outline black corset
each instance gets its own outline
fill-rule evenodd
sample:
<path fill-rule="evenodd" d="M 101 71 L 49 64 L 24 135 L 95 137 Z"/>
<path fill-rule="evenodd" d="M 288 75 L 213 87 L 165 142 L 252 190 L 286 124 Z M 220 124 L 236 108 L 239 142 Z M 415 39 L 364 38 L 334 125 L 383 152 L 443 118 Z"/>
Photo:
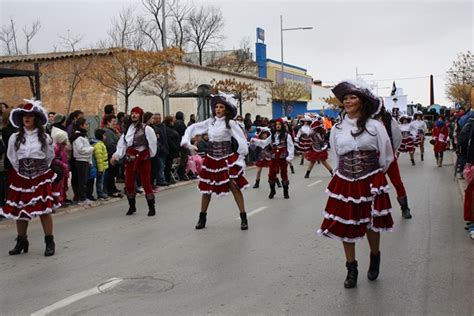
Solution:
<path fill-rule="evenodd" d="M 46 160 L 44 159 L 24 158 L 19 160 L 19 174 L 25 177 L 32 178 L 42 174 L 48 170 L 48 166 Z"/>
<path fill-rule="evenodd" d="M 362 177 L 380 168 L 378 158 L 378 153 L 374 150 L 369 150 L 365 151 L 352 151 L 346 154 L 339 157 L 339 161 L 338 172 L 345 177 L 353 179 L 357 179 Z"/>
<path fill-rule="evenodd" d="M 232 148 L 231 141 L 224 141 L 218 142 L 214 141 L 210 141 L 208 147 L 209 145 L 207 154 L 215 158 L 219 158 L 230 155 L 232 152 Z"/>

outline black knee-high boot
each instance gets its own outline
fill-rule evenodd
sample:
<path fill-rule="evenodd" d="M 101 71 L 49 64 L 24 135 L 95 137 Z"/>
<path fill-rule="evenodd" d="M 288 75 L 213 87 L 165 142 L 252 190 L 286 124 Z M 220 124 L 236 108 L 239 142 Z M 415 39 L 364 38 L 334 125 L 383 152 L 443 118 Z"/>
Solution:
<path fill-rule="evenodd" d="M 134 197 L 132 198 L 129 197 L 128 200 L 129 205 L 129 209 L 126 214 L 127 215 L 131 215 L 136 212 L 136 199 Z"/>
<path fill-rule="evenodd" d="M 275 182 L 277 187 L 280 188 L 282 187 L 281 183 L 279 179 L 280 178 L 276 178 Z"/>
<path fill-rule="evenodd" d="M 289 193 L 289 183 L 287 182 L 283 182 L 283 189 L 284 197 L 285 199 L 289 199 L 290 198 Z"/>
<path fill-rule="evenodd" d="M 275 187 L 275 183 L 269 183 L 270 187 L 270 190 L 269 199 L 273 199 L 276 193 Z"/>
<path fill-rule="evenodd" d="M 26 235 L 24 236 L 20 236 L 18 235 L 16 239 L 16 243 L 15 247 L 11 250 L 9 251 L 9 255 L 17 255 L 21 253 L 23 251 L 24 253 L 28 253 L 29 243 Z"/>
<path fill-rule="evenodd" d="M 248 228 L 247 213 L 243 212 L 244 213 L 240 213 L 241 223 L 241 230 L 247 230 Z"/>
<path fill-rule="evenodd" d="M 51 256 L 55 254 L 55 247 L 54 236 L 52 235 L 48 235 L 44 237 L 46 245 L 44 256 Z"/>
<path fill-rule="evenodd" d="M 402 215 L 403 218 L 407 219 L 411 219 L 412 217 L 410 209 L 408 206 L 407 196 L 403 196 L 405 197 L 398 197 L 397 199 L 401 207 Z"/>
<path fill-rule="evenodd" d="M 207 213 L 200 212 L 199 215 L 199 219 L 197 225 L 196 224 L 195 229 L 201 229 L 205 228 L 206 224 L 207 217 Z"/>
<path fill-rule="evenodd" d="M 149 211 L 147 215 L 150 216 L 155 216 L 156 212 L 155 205 L 155 200 L 154 198 L 152 199 L 147 199 L 147 203 L 148 205 Z"/>

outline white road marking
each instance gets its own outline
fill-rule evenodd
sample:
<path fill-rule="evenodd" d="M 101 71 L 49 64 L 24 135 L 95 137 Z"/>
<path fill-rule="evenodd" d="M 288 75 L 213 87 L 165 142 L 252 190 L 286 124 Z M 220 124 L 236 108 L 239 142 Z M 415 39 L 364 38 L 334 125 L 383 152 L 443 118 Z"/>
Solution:
<path fill-rule="evenodd" d="M 62 308 L 87 297 L 103 292 L 112 288 L 122 281 L 124 279 L 117 278 L 113 278 L 108 280 L 93 288 L 77 293 L 57 302 L 42 309 L 31 314 L 31 316 L 42 316 L 47 315 L 52 312 Z"/>
<path fill-rule="evenodd" d="M 308 185 L 308 187 L 311 187 L 318 184 L 322 182 L 322 180 L 317 180 L 317 181 Z"/>
<path fill-rule="evenodd" d="M 252 211 L 247 213 L 247 218 L 252 216 L 268 208 L 268 206 L 264 206 L 260 207 Z M 240 220 L 240 216 L 239 218 L 236 218 Z"/>

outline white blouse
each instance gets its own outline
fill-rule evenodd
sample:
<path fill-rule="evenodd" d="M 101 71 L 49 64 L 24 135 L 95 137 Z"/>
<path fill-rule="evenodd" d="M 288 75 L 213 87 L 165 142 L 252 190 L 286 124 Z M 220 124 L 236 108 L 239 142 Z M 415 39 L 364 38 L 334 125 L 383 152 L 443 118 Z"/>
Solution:
<path fill-rule="evenodd" d="M 245 166 L 245 157 L 248 153 L 248 145 L 244 133 L 236 121 L 230 119 L 229 123 L 230 129 L 226 127 L 225 117 L 217 118 L 219 117 L 213 117 L 201 122 L 195 123 L 189 126 L 186 130 L 181 142 L 181 146 L 185 146 L 190 147 L 192 138 L 197 135 L 201 135 L 207 133 L 209 137 L 209 141 L 214 142 L 231 141 L 232 136 L 237 141 L 238 145 L 237 153 L 240 155 L 238 164 L 241 166 Z"/>
<path fill-rule="evenodd" d="M 406 123 L 404 124 L 399 124 L 400 129 L 402 133 L 405 132 L 409 132 L 414 139 L 417 135 L 417 131 L 413 125 L 411 124 L 413 123 Z"/>
<path fill-rule="evenodd" d="M 293 160 L 294 156 L 294 144 L 291 136 L 288 132 L 287 135 L 287 140 L 286 140 L 288 155 L 286 158 L 287 162 Z M 265 139 L 264 140 L 256 138 L 252 138 L 253 143 L 257 146 L 263 148 L 264 148 L 271 144 L 271 141 L 272 137 L 270 136 Z M 278 146 L 280 143 L 279 136 L 278 132 L 275 136 L 275 137 L 273 145 Z"/>
<path fill-rule="evenodd" d="M 423 130 L 423 134 L 424 134 L 426 129 L 427 129 L 427 125 L 426 125 L 425 121 L 421 120 L 415 120 L 411 122 L 411 124 L 416 132 L 418 133 L 418 130 Z"/>
<path fill-rule="evenodd" d="M 18 150 L 16 150 L 15 145 L 16 140 L 19 132 L 13 134 L 10 138 L 8 146 L 7 156 L 11 163 L 14 169 L 18 172 L 19 166 L 19 160 L 26 158 L 41 159 L 45 159 L 49 167 L 54 157 L 54 149 L 52 145 L 52 140 L 50 136 L 46 133 L 46 142 L 47 146 L 44 151 L 41 147 L 41 143 L 38 138 L 38 131 L 39 130 L 35 129 L 32 131 L 25 130 L 24 138 L 25 136 L 25 143 L 19 146 Z"/>
<path fill-rule="evenodd" d="M 389 137 L 383 124 L 377 120 L 369 119 L 366 124 L 366 131 L 356 137 L 351 136 L 351 130 L 354 134 L 358 131 L 357 124 L 357 119 L 350 119 L 346 115 L 342 122 L 333 126 L 331 130 L 330 140 L 331 148 L 331 156 L 333 161 L 334 171 L 338 170 L 339 157 L 352 151 L 357 151 L 376 150 L 379 154 L 379 164 L 383 171 L 386 172 L 390 164 L 394 159 L 393 149 Z"/>
<path fill-rule="evenodd" d="M 298 141 L 302 134 L 308 136 L 312 134 L 312 131 L 309 125 L 303 125 L 298 131 L 296 138 L 296 141 Z"/>
<path fill-rule="evenodd" d="M 129 127 L 126 135 L 122 134 L 117 144 L 117 148 L 114 154 L 116 159 L 120 159 L 124 157 L 126 153 L 128 147 L 132 146 L 136 128 L 134 124 Z M 157 152 L 157 138 L 154 129 L 149 126 L 145 126 L 145 133 L 148 144 L 148 146 L 150 153 L 150 157 L 154 157 Z"/>

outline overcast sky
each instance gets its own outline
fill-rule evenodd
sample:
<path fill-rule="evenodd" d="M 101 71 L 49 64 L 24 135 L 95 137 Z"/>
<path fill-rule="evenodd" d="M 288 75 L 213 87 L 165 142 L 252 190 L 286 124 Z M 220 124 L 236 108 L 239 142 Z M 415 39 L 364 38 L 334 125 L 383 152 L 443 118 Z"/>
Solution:
<path fill-rule="evenodd" d="M 372 74 L 363 76 L 366 81 L 377 81 L 380 95 L 389 95 L 393 79 L 408 96 L 408 100 L 425 105 L 429 103 L 429 74 L 435 75 L 435 103 L 451 105 L 445 96 L 445 75 L 458 53 L 473 49 L 473 6 L 471 0 L 450 0 L 438 1 L 416 0 L 328 1 L 245 1 L 241 0 L 205 1 L 195 0 L 195 4 L 215 5 L 221 8 L 225 21 L 224 34 L 226 38 L 221 44 L 222 49 L 238 48 L 242 38 L 247 37 L 254 43 L 256 26 L 266 30 L 267 58 L 280 60 L 280 15 L 283 15 L 283 28 L 313 26 L 313 30 L 284 32 L 284 62 L 305 68 L 313 78 L 322 80 L 324 84 L 333 84 L 343 79 L 354 78 L 357 66 L 359 73 Z M 89 47 L 105 36 L 111 20 L 125 6 L 134 5 L 140 10 L 140 0 L 49 1 L 33 0 L 28 1 L 16 0 L 12 1 L 0 0 L 0 20 L 2 25 L 13 18 L 21 29 L 30 20 L 40 19 L 42 28 L 32 43 L 33 52 L 50 52 L 59 43 L 58 34 L 66 34 L 68 29 L 73 34 L 83 34 L 83 47 Z"/>

